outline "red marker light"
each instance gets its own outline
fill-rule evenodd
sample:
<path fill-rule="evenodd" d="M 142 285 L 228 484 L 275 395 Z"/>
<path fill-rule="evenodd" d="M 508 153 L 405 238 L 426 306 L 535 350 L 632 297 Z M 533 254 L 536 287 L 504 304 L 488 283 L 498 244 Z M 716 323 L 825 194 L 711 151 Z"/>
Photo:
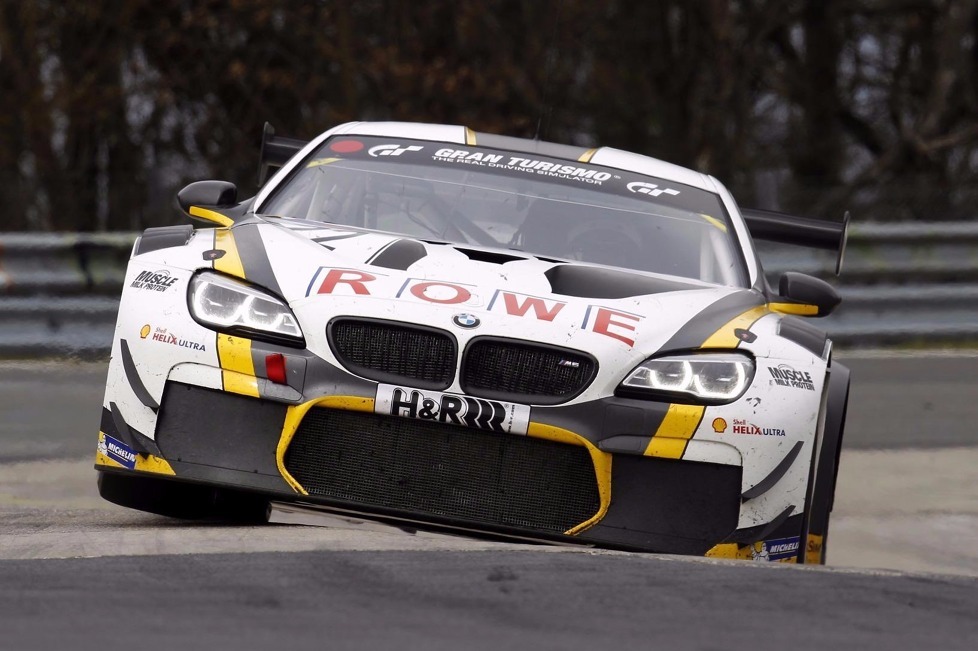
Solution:
<path fill-rule="evenodd" d="M 286 379 L 285 358 L 283 354 L 279 353 L 266 355 L 265 361 L 267 378 L 273 382 L 280 384 L 287 384 Z"/>
<path fill-rule="evenodd" d="M 362 150 L 364 146 L 362 142 L 353 140 L 342 140 L 330 144 L 329 149 L 332 151 L 339 153 L 351 153 Z"/>

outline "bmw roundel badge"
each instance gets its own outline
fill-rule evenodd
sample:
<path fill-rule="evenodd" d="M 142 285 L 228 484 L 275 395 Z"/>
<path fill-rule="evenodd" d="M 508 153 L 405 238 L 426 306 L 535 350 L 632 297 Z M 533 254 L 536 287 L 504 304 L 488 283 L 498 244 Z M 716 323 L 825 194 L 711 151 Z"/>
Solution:
<path fill-rule="evenodd" d="M 454 324 L 460 327 L 468 329 L 474 328 L 480 325 L 481 322 L 479 318 L 472 314 L 466 313 L 461 313 L 454 316 L 453 319 Z"/>

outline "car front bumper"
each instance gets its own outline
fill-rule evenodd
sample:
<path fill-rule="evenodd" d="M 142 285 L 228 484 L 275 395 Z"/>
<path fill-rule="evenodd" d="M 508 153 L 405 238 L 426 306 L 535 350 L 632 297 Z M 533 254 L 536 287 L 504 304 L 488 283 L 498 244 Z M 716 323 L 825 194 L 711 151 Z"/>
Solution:
<path fill-rule="evenodd" d="M 585 436 L 567 427 L 531 420 L 526 435 L 500 433 L 375 413 L 373 397 L 333 395 L 293 404 L 170 380 L 167 384 L 159 408 L 155 439 L 159 454 L 137 453 L 130 465 L 100 453 L 98 469 L 113 472 L 149 472 L 203 485 L 256 492 L 278 501 L 296 501 L 388 518 L 511 536 L 656 552 L 702 555 L 730 537 L 737 527 L 741 487 L 741 466 L 686 461 L 602 450 L 593 439 L 593 423 L 581 422 Z M 126 441 L 125 426 L 106 409 L 102 421 L 101 440 Z M 566 416 L 555 420 L 564 425 L 580 409 L 552 407 L 543 413 Z"/>

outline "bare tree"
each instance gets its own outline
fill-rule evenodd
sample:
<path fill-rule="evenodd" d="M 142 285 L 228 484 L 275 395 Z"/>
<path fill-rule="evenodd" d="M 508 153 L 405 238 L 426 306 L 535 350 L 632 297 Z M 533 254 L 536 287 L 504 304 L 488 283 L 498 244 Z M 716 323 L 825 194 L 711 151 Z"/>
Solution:
<path fill-rule="evenodd" d="M 286 134 L 307 138 L 338 122 L 356 119 L 391 119 L 459 123 L 476 129 L 588 145 L 609 145 L 637 151 L 717 175 L 746 203 L 832 217 L 848 206 L 863 219 L 971 218 L 978 194 L 978 0 L 615 0 L 599 3 L 576 0 L 439 0 L 417 4 L 391 0 L 303 3 L 286 0 L 95 0 L 85 3 L 26 0 L 0 4 L 0 193 L 7 202 L 6 229 L 130 229 L 177 221 L 171 194 L 185 182 L 200 177 L 223 177 L 240 184 L 242 196 L 254 190 L 258 132 L 266 119 Z"/>

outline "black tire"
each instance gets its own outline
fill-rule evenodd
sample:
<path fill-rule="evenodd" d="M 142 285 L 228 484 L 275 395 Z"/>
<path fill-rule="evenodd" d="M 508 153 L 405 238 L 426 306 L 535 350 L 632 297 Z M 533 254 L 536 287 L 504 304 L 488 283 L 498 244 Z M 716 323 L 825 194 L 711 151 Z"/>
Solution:
<path fill-rule="evenodd" d="M 266 521 L 267 501 L 256 495 L 149 476 L 131 475 L 104 471 L 99 473 L 98 482 L 99 493 L 104 499 L 120 506 L 174 518 L 197 520 L 203 519 L 247 523 Z"/>
<path fill-rule="evenodd" d="M 826 558 L 830 515 L 833 507 L 850 387 L 850 370 L 846 367 L 833 361 L 830 371 L 826 418 L 823 438 L 817 464 L 813 461 L 814 480 L 811 484 L 806 502 L 804 523 L 799 549 L 798 562 L 824 564 Z"/>

